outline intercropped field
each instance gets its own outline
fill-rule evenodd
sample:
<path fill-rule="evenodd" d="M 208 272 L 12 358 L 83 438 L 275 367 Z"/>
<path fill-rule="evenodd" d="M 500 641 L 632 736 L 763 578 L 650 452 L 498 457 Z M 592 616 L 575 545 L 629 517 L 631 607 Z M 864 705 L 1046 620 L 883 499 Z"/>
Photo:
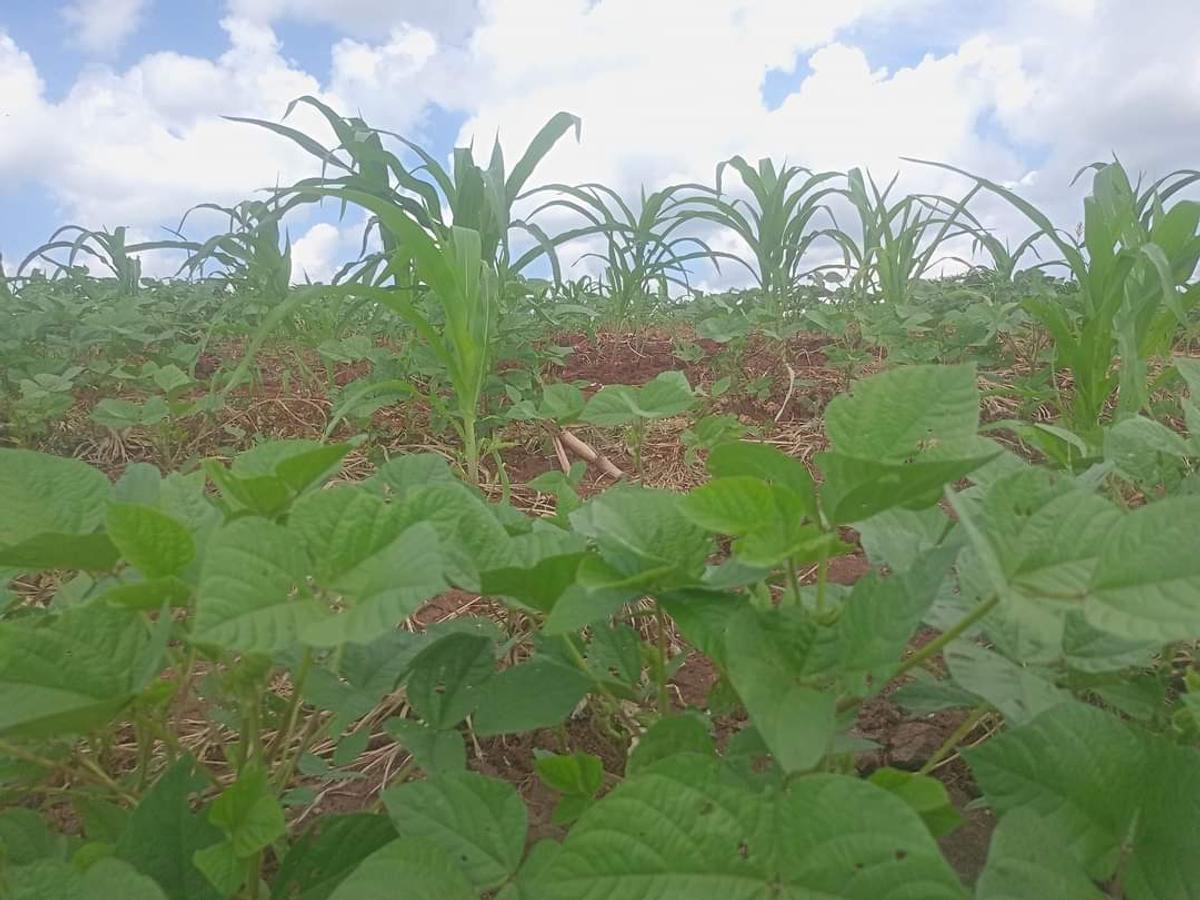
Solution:
<path fill-rule="evenodd" d="M 232 208 L 209 207 L 228 231 L 195 241 L 183 221 L 168 240 L 132 244 L 125 231 L 64 227 L 0 284 L 0 897 L 360 899 L 376 897 L 637 900 L 676 898 L 1179 898 L 1200 896 L 1200 507 L 1199 172 L 1133 182 L 1117 162 L 1082 169 L 1091 188 L 1077 222 L 1053 222 L 1006 186 L 964 172 L 961 196 L 907 195 L 861 171 L 822 172 L 735 157 L 718 165 L 713 183 L 670 185 L 631 199 L 603 185 L 541 184 L 537 164 L 580 125 L 560 112 L 513 163 L 496 147 L 484 167 L 465 149 L 447 167 L 421 147 L 302 97 L 326 119 L 337 142 L 328 146 L 282 122 L 255 122 L 314 156 L 313 177 Z M 361 251 L 330 284 L 294 284 L 286 216 L 311 203 L 359 208 L 369 216 Z M 1028 225 L 1028 238 L 1005 242 L 988 225 L 998 202 Z M 142 263 L 156 253 L 183 260 L 173 278 L 143 278 Z M 704 292 L 696 284 L 734 271 L 746 287 Z"/>

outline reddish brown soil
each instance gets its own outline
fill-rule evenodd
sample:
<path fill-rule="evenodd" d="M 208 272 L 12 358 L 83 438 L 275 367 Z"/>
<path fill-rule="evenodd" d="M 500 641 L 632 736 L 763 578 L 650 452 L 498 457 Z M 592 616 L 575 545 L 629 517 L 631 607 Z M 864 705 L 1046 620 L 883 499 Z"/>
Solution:
<path fill-rule="evenodd" d="M 707 707 L 709 693 L 719 677 L 719 673 L 711 660 L 699 653 L 691 653 L 670 682 L 677 688 L 675 698 L 681 708 L 692 707 L 703 709 Z"/>
<path fill-rule="evenodd" d="M 829 560 L 827 578 L 832 583 L 842 585 L 852 585 L 867 572 L 870 568 L 865 557 L 860 549 L 854 554 L 839 556 Z"/>
<path fill-rule="evenodd" d="M 623 776 L 627 752 L 624 742 L 605 731 L 603 724 L 590 714 L 590 709 L 582 715 L 567 722 L 562 731 L 546 729 L 524 734 L 486 739 L 480 742 L 479 751 L 469 761 L 469 767 L 478 772 L 505 780 L 517 787 L 529 809 L 530 843 L 545 838 L 562 838 L 567 830 L 551 822 L 551 816 L 560 796 L 541 782 L 534 770 L 535 750 L 557 752 L 585 752 L 599 757 L 603 764 L 607 790 Z"/>
<path fill-rule="evenodd" d="M 659 328 L 636 333 L 600 332 L 594 340 L 581 333 L 562 334 L 555 338 L 555 343 L 572 348 L 573 352 L 562 367 L 556 367 L 553 374 L 556 379 L 569 382 L 583 381 L 593 388 L 610 384 L 642 385 L 665 371 L 682 370 L 692 385 L 707 381 L 707 371 L 703 360 L 696 363 L 684 363 L 673 355 L 674 337 Z M 721 351 L 721 344 L 703 339 L 693 341 L 701 346 L 709 357 Z"/>

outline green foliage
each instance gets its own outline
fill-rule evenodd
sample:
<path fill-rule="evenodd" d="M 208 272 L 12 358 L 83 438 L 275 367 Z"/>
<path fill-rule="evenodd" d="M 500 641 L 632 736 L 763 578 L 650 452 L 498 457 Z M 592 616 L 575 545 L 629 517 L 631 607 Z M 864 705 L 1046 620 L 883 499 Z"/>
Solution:
<path fill-rule="evenodd" d="M 1197 363 L 1184 357 L 1149 379 L 1194 313 L 1198 206 L 1176 196 L 1200 177 L 1181 173 L 1141 189 L 1116 164 L 1096 168 L 1078 243 L 1006 189 L 981 180 L 962 202 L 892 195 L 855 169 L 841 191 L 833 175 L 733 158 L 718 170 L 718 190 L 680 184 L 627 201 L 602 185 L 527 187 L 538 162 L 579 120 L 555 115 L 510 173 L 497 145 L 486 168 L 460 148 L 449 171 L 424 151 L 302 97 L 333 128 L 332 149 L 285 125 L 258 122 L 321 160 L 322 176 L 229 210 L 229 231 L 208 241 L 126 246 L 123 233 L 77 232 L 41 250 L 58 268 L 0 283 L 5 438 L 49 447 L 85 388 L 91 417 L 114 442 L 153 436 L 160 465 L 128 464 L 117 483 L 81 461 L 19 448 L 0 453 L 0 896 L 348 900 L 389 895 L 438 898 L 967 897 L 937 845 L 963 818 L 937 775 L 952 753 L 964 760 L 998 823 L 974 897 L 1184 897 L 1200 879 L 1190 847 L 1200 795 L 1200 680 L 1192 647 L 1200 635 Z M 525 496 L 480 466 L 525 420 L 627 429 L 638 460 L 648 422 L 692 415 L 699 399 L 704 414 L 684 432 L 689 464 L 704 455 L 710 479 L 685 493 L 626 483 L 602 491 L 577 468 L 529 482 L 557 499 L 554 517 L 529 517 L 509 504 Z M 172 451 L 180 424 L 255 394 L 249 359 L 285 326 L 307 383 L 339 385 L 318 431 L 336 435 L 400 398 L 430 426 L 374 443 L 271 440 L 203 462 Z M 673 333 L 676 358 L 709 369 L 709 397 L 670 371 L 641 386 L 556 382 L 548 373 L 570 352 L 561 336 L 608 310 L 627 319 L 653 296 L 656 318 L 696 328 Z M 823 407 L 823 451 L 802 459 L 745 438 L 741 399 L 765 396 L 799 354 L 835 369 L 850 387 Z M 369 212 L 370 249 L 325 287 L 293 288 L 284 214 L 325 197 Z M 877 766 L 854 713 L 880 694 L 916 715 L 966 709 L 960 728 L 909 770 Z M 693 264 L 724 258 L 688 228 L 729 227 L 750 246 L 759 290 L 700 298 L 676 319 L 666 285 L 686 286 Z M 544 788 L 558 794 L 553 837 L 528 846 L 530 816 L 516 786 L 486 775 L 494 752 L 520 755 Z M 1039 228 L 1010 252 L 965 207 L 981 189 L 1001 194 Z M 970 235 L 993 257 L 995 268 L 935 282 L 923 279 L 946 240 Z M 172 247 L 190 252 L 189 275 L 220 265 L 213 287 L 141 279 L 138 254 Z M 604 240 L 605 279 L 562 286 L 555 248 L 571 240 Z M 243 342 L 243 363 L 204 399 L 198 360 L 215 336 Z M 515 210 L 544 191 L 585 223 L 553 236 Z M 377 810 L 330 815 L 323 799 L 349 785 L 381 791 Z M 452 589 L 490 613 L 432 622 L 421 605 Z M 708 703 L 690 709 L 671 679 L 691 664 L 714 676 Z M 1071 282 L 1015 268 L 1040 241 L 1063 256 Z M 816 225 L 837 198 L 854 204 L 862 235 Z M 843 246 L 848 277 L 811 270 L 817 241 Z M 989 432 L 1014 434 L 1046 464 L 1032 464 L 979 432 L 985 402 Z M 864 572 L 852 585 L 834 584 L 831 562 L 862 547 Z M 460 431 L 466 479 L 441 455 L 447 422 Z M 838 336 L 818 351 L 787 337 L 813 325 Z M 752 196 L 730 200 L 719 183 L 728 165 Z M 115 278 L 90 279 L 76 263 L 99 254 Z M 82 836 L 58 834 L 61 803 L 80 818 Z M 521 275 L 544 256 L 556 283 Z M 418 442 L 439 452 L 382 458 Z"/>
<path fill-rule="evenodd" d="M 701 238 L 675 233 L 689 221 L 688 210 L 696 206 L 696 194 L 712 194 L 710 189 L 694 184 L 671 185 L 648 195 L 643 187 L 636 212 L 616 191 L 601 184 L 575 186 L 553 183 L 530 193 L 553 192 L 561 196 L 543 203 L 531 216 L 545 209 L 564 208 L 579 215 L 587 224 L 567 230 L 556 239 L 556 243 L 601 236 L 605 243 L 604 253 L 585 253 L 580 259 L 595 258 L 604 264 L 605 270 L 597 289 L 607 302 L 611 314 L 617 322 L 624 322 L 657 291 L 663 297 L 669 284 L 688 288 L 689 276 L 687 264 L 701 260 L 710 261 L 718 271 L 720 258 L 738 259 L 730 254 L 714 252 Z"/>
<path fill-rule="evenodd" d="M 702 758 L 680 757 L 628 781 L 583 815 L 559 851 L 531 882 L 531 896 L 552 898 L 575 896 L 584 881 L 599 897 L 628 898 L 651 895 L 705 898 L 754 898 L 780 888 L 802 896 L 807 893 L 863 899 L 886 896 L 901 884 L 911 890 L 918 884 L 923 898 L 959 898 L 965 895 L 915 812 L 889 793 L 858 780 L 840 776 L 816 775 L 797 781 L 788 788 L 756 792 L 721 780 L 714 763 Z M 654 824 L 672 822 L 669 829 Z"/>
<path fill-rule="evenodd" d="M 834 236 L 847 256 L 848 266 L 854 271 L 851 287 L 863 299 L 872 291 L 892 307 L 903 305 L 908 298 L 912 285 L 930 268 L 941 245 L 946 241 L 967 233 L 967 228 L 959 222 L 964 208 L 980 187 L 975 188 L 956 204 L 944 197 L 908 195 L 890 205 L 888 200 L 899 174 L 881 191 L 872 177 L 855 168 L 847 172 L 847 187 L 843 194 L 850 202 L 859 220 L 861 235 L 859 242 L 839 230 Z"/>
<path fill-rule="evenodd" d="M 648 421 L 679 414 L 690 408 L 694 401 L 693 391 L 682 372 L 668 371 L 660 374 L 643 386 L 605 385 L 588 400 L 582 411 L 581 419 L 591 424 L 606 426 L 640 425 Z"/>
<path fill-rule="evenodd" d="M 604 775 L 602 760 L 590 754 L 578 753 L 567 755 L 546 753 L 538 756 L 535 766 L 538 776 L 545 785 L 563 795 L 553 813 L 553 821 L 560 824 L 568 824 L 574 821 L 593 803 L 595 796 L 603 786 Z"/>
<path fill-rule="evenodd" d="M 515 790 L 508 784 L 470 772 L 466 772 L 413 783 L 389 790 L 384 796 L 384 802 L 401 838 L 422 838 L 441 848 L 478 890 L 496 888 L 517 871 L 523 855 L 527 823 L 526 810 Z"/>
<path fill-rule="evenodd" d="M 802 167 L 785 165 L 778 169 L 770 159 L 762 159 L 755 168 L 740 156 L 734 156 L 718 165 L 716 174 L 717 196 L 698 195 L 693 202 L 700 208 L 684 214 L 685 218 L 707 220 L 729 229 L 749 247 L 755 259 L 754 276 L 772 312 L 778 315 L 803 272 L 802 266 L 805 253 L 815 241 L 829 234 L 828 230 L 811 228 L 818 214 L 827 210 L 825 198 L 834 193 L 834 188 L 825 184 L 835 178 L 835 172 L 814 173 Z M 754 202 L 739 198 L 729 200 L 722 197 L 722 175 L 726 166 L 733 168 Z"/>
<path fill-rule="evenodd" d="M 1081 243 L 1058 231 L 1043 212 L 1010 190 L 987 179 L 970 175 L 979 186 L 999 195 L 1023 213 L 1037 228 L 1036 235 L 1052 245 L 1075 280 L 1075 295 L 1057 303 L 1054 298 L 1036 298 L 1025 307 L 1051 335 L 1055 345 L 1056 365 L 1070 370 L 1074 382 L 1069 421 L 1078 432 L 1087 433 L 1097 428 L 1119 386 L 1118 416 L 1134 414 L 1148 401 L 1146 361 L 1167 351 L 1176 325 L 1186 323 L 1188 313 L 1200 296 L 1196 284 L 1189 284 L 1200 256 L 1200 203 L 1183 199 L 1166 206 L 1173 194 L 1194 180 L 1188 172 L 1172 173 L 1138 194 L 1120 162 L 1085 167 L 1094 170 L 1091 194 L 1085 200 Z M 930 163 L 963 174 L 968 174 L 945 164 Z"/>

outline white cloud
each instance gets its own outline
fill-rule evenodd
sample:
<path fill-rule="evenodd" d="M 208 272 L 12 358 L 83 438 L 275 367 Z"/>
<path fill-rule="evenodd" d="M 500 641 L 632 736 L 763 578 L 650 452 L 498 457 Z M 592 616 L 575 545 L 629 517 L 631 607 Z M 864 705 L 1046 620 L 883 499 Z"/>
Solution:
<path fill-rule="evenodd" d="M 101 55 L 110 55 L 116 52 L 122 43 L 137 30 L 149 5 L 149 0 L 73 0 L 62 9 L 62 16 L 72 31 L 74 42 L 88 52 Z"/>
<path fill-rule="evenodd" d="M 230 18 L 221 23 L 229 37 L 229 48 L 214 60 L 168 52 L 153 53 L 123 72 L 101 67 L 86 69 L 60 102 L 47 101 L 31 57 L 0 33 L 0 115 L 11 117 L 13 126 L 0 129 L 0 176 L 40 176 L 55 195 L 69 218 L 94 226 L 128 224 L 149 227 L 176 223 L 184 210 L 201 201 L 232 204 L 262 189 L 317 174 L 320 163 L 290 142 L 266 130 L 222 118 L 228 115 L 278 120 L 289 102 L 300 95 L 313 94 L 338 109 L 355 110 L 357 95 L 381 92 L 384 98 L 375 102 L 380 119 L 403 130 L 412 127 L 422 114 L 424 96 L 413 82 L 431 51 L 425 32 L 399 32 L 380 49 L 346 43 L 338 44 L 334 80 L 328 87 L 286 59 L 275 35 L 267 25 Z M 288 123 L 332 144 L 333 136 L 322 118 L 302 105 L 293 112 Z M 374 68 L 368 63 L 371 53 L 378 55 Z"/>
<path fill-rule="evenodd" d="M 346 252 L 345 241 L 338 227 L 329 223 L 317 223 L 292 244 L 293 281 L 302 282 L 306 279 L 315 282 L 327 282 L 348 257 L 342 255 Z"/>
<path fill-rule="evenodd" d="M 478 21 L 478 0 L 333 0 L 332 0 L 226 0 L 230 14 L 242 19 L 264 23 L 287 19 L 328 26 L 362 39 L 376 38 L 400 26 L 424 28 L 454 41 L 467 37 Z"/>
<path fill-rule="evenodd" d="M 231 48 L 217 60 L 204 60 L 172 53 L 153 54 L 122 74 L 104 68 L 85 72 L 66 97 L 52 108 L 53 117 L 71 128 L 44 137 L 57 145 L 64 159 L 53 186 L 73 215 L 93 223 L 173 221 L 189 206 L 204 200 L 232 203 L 260 188 L 308 174 L 313 166 L 301 150 L 262 129 L 221 119 L 222 114 L 276 118 L 289 100 L 301 94 L 321 92 L 317 80 L 290 66 L 281 58 L 268 32 L 227 21 Z M 303 124 L 320 128 L 315 121 Z"/>
<path fill-rule="evenodd" d="M 445 54 L 439 55 L 439 42 L 429 30 L 402 25 L 394 28 L 382 44 L 373 44 L 349 38 L 340 39 L 331 47 L 331 69 L 330 92 L 341 99 L 347 111 L 362 115 L 366 121 L 389 130 L 402 131 L 418 124 L 428 101 L 441 98 L 441 85 L 453 79 Z"/>
<path fill-rule="evenodd" d="M 484 22 L 471 39 L 470 52 L 476 71 L 464 88 L 476 113 L 464 126 L 459 142 L 475 134 L 484 153 L 493 133 L 499 131 L 510 156 L 516 156 L 550 115 L 563 108 L 584 118 L 584 140 L 580 145 L 560 146 L 546 165 L 546 176 L 555 180 L 594 179 L 636 188 L 639 182 L 681 177 L 709 177 L 717 160 L 738 152 L 750 155 L 782 151 L 768 145 L 762 127 L 768 115 L 761 102 L 761 81 L 770 67 L 790 68 L 797 54 L 822 45 L 844 27 L 880 4 L 868 0 L 801 6 L 787 0 L 740 0 L 736 2 L 697 4 L 684 0 L 664 0 L 651 4 L 637 0 L 492 0 L 484 6 Z"/>
<path fill-rule="evenodd" d="M 220 118 L 227 114 L 277 119 L 292 98 L 309 93 L 392 132 L 419 133 L 433 102 L 468 117 L 458 137 L 485 157 L 499 132 L 510 167 L 550 114 L 565 109 L 583 117 L 583 140 L 563 139 L 536 175 L 540 181 L 603 181 L 628 193 L 680 180 L 711 181 L 716 162 L 736 153 L 823 168 L 870 167 L 882 182 L 901 169 L 897 190 L 959 191 L 964 183 L 939 171 L 903 164 L 902 155 L 944 160 L 1019 186 L 1069 228 L 1078 216 L 1080 187 L 1066 187 L 1076 167 L 1116 151 L 1131 167 L 1156 173 L 1200 161 L 1200 63 L 1191 38 L 1200 32 L 1200 4 L 1180 0 L 1137 6 L 1118 0 L 1013 0 L 974 22 L 954 0 L 848 0 L 839 4 L 799 4 L 792 0 L 454 0 L 437 4 L 407 0 L 226 0 L 228 49 L 212 59 L 159 51 L 124 69 L 88 67 L 61 100 L 48 99 L 32 57 L 0 32 L 0 179 L 40 178 L 72 221 L 154 229 L 197 201 L 237 202 L 257 189 L 315 173 L 316 162 L 281 137 Z M 288 20 L 329 27 L 328 77 L 306 71 L 290 60 L 272 25 Z M 112 45 L 136 23 L 143 2 L 78 0 L 78 34 L 108 33 L 93 46 Z M 310 220 L 296 246 L 309 271 L 329 271 L 331 253 L 357 250 Z M 766 110 L 760 95 L 769 69 L 806 69 L 808 73 L 776 109 Z M 1012 211 L 983 200 L 980 213 L 1010 234 L 1026 230 Z M 289 124 L 323 135 L 321 119 L 301 106 Z M 885 69 L 880 52 L 913 61 Z"/>
<path fill-rule="evenodd" d="M 1028 1 L 1018 4 L 999 35 L 1018 49 L 1033 86 L 1019 97 L 998 107 L 1003 126 L 1022 141 L 1044 145 L 1048 152 L 1046 168 L 1069 176 L 1078 166 L 1117 152 L 1131 167 L 1157 171 L 1200 162 L 1200 74 L 1200 58 L 1195 49 L 1195 36 L 1200 33 L 1200 5 L 1185 0 L 1140 5 L 1111 0 L 1053 0 L 1045 10 Z M 1040 11 L 1040 28 L 1030 28 L 1021 18 Z"/>
<path fill-rule="evenodd" d="M 28 174 L 39 162 L 46 162 L 44 151 L 30 136 L 43 132 L 48 125 L 44 95 L 44 86 L 32 58 L 18 47 L 10 37 L 0 30 L 0 173 L 13 181 Z"/>
<path fill-rule="evenodd" d="M 927 56 L 915 66 L 890 73 L 872 67 L 861 49 L 836 43 L 823 47 L 810 57 L 811 76 L 776 110 L 763 118 L 773 145 L 787 149 L 791 158 L 817 169 L 863 166 L 886 178 L 900 165 L 900 157 L 905 156 L 971 164 L 987 159 L 989 175 L 997 176 L 996 165 L 1004 165 L 1011 173 L 1018 162 L 1003 156 L 979 137 L 976 130 L 977 117 L 996 104 L 998 87 L 1007 83 L 1023 89 L 1019 58 L 1008 48 L 996 46 L 983 37 L 967 42 L 955 53 L 939 57 Z"/>

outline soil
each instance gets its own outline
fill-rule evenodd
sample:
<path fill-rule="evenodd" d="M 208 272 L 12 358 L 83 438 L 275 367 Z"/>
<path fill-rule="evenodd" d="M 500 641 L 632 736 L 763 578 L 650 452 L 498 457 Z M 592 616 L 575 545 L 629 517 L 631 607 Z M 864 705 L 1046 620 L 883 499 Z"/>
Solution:
<path fill-rule="evenodd" d="M 556 379 L 567 382 L 584 382 L 591 391 L 603 385 L 616 384 L 643 385 L 664 371 L 682 370 L 692 385 L 702 384 L 711 380 L 704 361 L 721 352 L 721 345 L 709 340 L 693 339 L 706 353 L 700 362 L 688 363 L 673 356 L 677 339 L 687 340 L 687 333 L 669 333 L 658 328 L 635 333 L 599 332 L 594 340 L 581 333 L 569 333 L 556 336 L 553 343 L 571 348 L 572 352 L 563 366 L 554 368 L 552 374 Z"/>
<path fill-rule="evenodd" d="M 624 772 L 627 748 L 622 741 L 606 733 L 598 720 L 586 710 L 583 714 L 568 721 L 562 731 L 545 729 L 530 733 L 486 739 L 478 743 L 478 751 L 468 762 L 472 770 L 507 781 L 517 788 L 529 810 L 529 844 L 545 838 L 562 839 L 567 829 L 553 822 L 551 817 L 560 796 L 541 782 L 534 769 L 537 751 L 589 753 L 601 758 L 605 775 L 604 793 L 619 781 Z"/>

